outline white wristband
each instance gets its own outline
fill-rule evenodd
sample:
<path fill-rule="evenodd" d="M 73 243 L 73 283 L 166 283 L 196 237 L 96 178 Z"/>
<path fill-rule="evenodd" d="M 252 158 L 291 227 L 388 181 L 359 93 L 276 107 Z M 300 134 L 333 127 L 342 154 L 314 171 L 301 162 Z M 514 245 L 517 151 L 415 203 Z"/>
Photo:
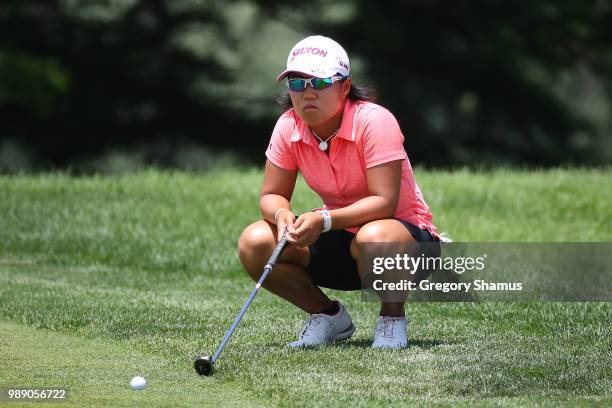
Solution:
<path fill-rule="evenodd" d="M 330 230 L 331 230 L 332 223 L 331 216 L 328 210 L 317 210 L 315 211 L 322 215 L 323 219 L 323 228 L 322 232 L 326 232 Z"/>
<path fill-rule="evenodd" d="M 284 210 L 290 211 L 288 210 L 290 209 L 284 208 L 280 208 L 275 212 L 274 219 L 275 223 L 277 223 L 277 220 L 278 214 Z"/>

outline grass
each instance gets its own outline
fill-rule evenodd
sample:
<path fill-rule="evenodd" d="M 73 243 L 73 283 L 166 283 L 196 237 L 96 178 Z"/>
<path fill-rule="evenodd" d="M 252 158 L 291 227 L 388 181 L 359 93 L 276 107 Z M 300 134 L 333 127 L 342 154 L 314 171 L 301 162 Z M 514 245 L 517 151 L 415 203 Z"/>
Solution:
<path fill-rule="evenodd" d="M 328 292 L 348 305 L 359 331 L 344 344 L 311 350 L 289 350 L 284 345 L 292 340 L 306 315 L 266 292 L 260 293 L 224 353 L 212 378 L 198 378 L 190 364 L 195 354 L 213 352 L 253 286 L 241 270 L 236 254 L 236 240 L 244 226 L 258 218 L 257 202 L 261 171 L 228 171 L 196 174 L 147 171 L 115 178 L 97 177 L 74 178 L 61 174 L 0 177 L 0 386 L 69 387 L 67 406 L 186 406 L 217 405 L 294 407 L 299 406 L 475 405 L 608 406 L 612 403 L 612 308 L 609 303 L 422 303 L 409 305 L 411 348 L 401 351 L 374 351 L 369 349 L 377 305 L 361 301 L 359 293 Z M 612 172 L 604 170 L 499 171 L 485 172 L 427 172 L 416 169 L 417 179 L 435 216 L 436 225 L 459 241 L 561 242 L 566 241 L 612 241 Z M 293 206 L 300 212 L 316 206 L 320 201 L 300 182 Z M 135 375 L 144 375 L 150 384 L 144 392 L 130 391 L 129 380 Z"/>

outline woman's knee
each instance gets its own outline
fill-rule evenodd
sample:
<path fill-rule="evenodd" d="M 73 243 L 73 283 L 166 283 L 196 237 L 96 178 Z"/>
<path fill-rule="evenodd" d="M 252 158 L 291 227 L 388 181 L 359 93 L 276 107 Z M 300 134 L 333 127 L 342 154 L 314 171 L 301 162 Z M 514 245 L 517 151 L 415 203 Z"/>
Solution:
<path fill-rule="evenodd" d="M 265 262 L 266 257 L 273 251 L 275 243 L 273 232 L 266 221 L 260 220 L 246 227 L 239 238 L 238 247 L 238 254 L 241 261 L 245 267 Z"/>
<path fill-rule="evenodd" d="M 415 240 L 412 235 L 402 223 L 394 219 L 386 219 L 382 220 L 373 221 L 362 226 L 355 236 L 355 244 L 370 243 L 389 243 L 393 242 L 397 243 L 402 242 L 410 242 Z"/>
<path fill-rule="evenodd" d="M 239 238 L 238 245 L 238 252 L 239 258 L 246 271 L 255 279 L 258 279 L 276 246 L 276 227 L 263 220 L 260 220 L 246 227 Z M 303 247 L 288 246 L 279 257 L 278 263 L 290 263 L 304 268 L 308 265 L 310 257 L 308 248 Z"/>
<path fill-rule="evenodd" d="M 355 239 L 357 243 L 380 242 L 389 242 L 390 234 L 384 223 L 379 221 L 375 221 L 363 225 L 357 233 Z"/>

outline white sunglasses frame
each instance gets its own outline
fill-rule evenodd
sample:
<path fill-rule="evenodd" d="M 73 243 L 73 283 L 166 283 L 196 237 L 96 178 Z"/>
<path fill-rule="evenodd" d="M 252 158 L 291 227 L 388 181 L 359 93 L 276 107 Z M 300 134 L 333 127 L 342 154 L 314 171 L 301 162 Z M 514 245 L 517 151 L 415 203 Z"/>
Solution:
<path fill-rule="evenodd" d="M 332 86 L 335 82 L 351 77 L 349 76 L 336 75 L 338 76 L 334 76 L 325 78 L 301 78 L 297 77 L 293 78 L 287 78 L 287 86 L 291 92 L 296 92 L 300 93 L 305 91 L 308 85 L 314 90 L 317 91 L 326 89 Z M 320 89 L 316 89 L 313 85 L 311 81 L 315 79 L 331 79 L 332 82 L 327 87 Z M 289 85 L 289 80 L 300 80 L 305 81 L 304 89 L 300 91 L 292 90 Z"/>

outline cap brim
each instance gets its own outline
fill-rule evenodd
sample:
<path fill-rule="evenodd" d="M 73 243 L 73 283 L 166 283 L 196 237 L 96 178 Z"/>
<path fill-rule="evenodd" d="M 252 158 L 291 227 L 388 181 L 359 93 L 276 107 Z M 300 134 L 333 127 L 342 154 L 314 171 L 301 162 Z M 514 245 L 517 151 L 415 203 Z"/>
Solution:
<path fill-rule="evenodd" d="M 283 71 L 280 75 L 277 76 L 277 81 L 280 81 L 287 77 L 288 75 L 292 73 L 301 74 L 311 77 L 326 78 L 332 76 L 336 74 L 336 72 L 328 73 L 327 73 L 323 75 L 319 74 L 316 74 L 307 70 L 291 69 L 292 70 L 287 70 Z"/>
<path fill-rule="evenodd" d="M 281 73 L 281 74 L 277 76 L 277 81 L 280 81 L 284 79 L 290 72 L 293 72 L 291 71 L 286 70 Z"/>
<path fill-rule="evenodd" d="M 311 76 L 311 74 L 307 72 L 302 71 L 290 70 L 285 70 L 277 77 L 277 81 L 280 81 L 287 77 L 288 75 L 292 73 L 303 74 L 309 76 Z"/>

